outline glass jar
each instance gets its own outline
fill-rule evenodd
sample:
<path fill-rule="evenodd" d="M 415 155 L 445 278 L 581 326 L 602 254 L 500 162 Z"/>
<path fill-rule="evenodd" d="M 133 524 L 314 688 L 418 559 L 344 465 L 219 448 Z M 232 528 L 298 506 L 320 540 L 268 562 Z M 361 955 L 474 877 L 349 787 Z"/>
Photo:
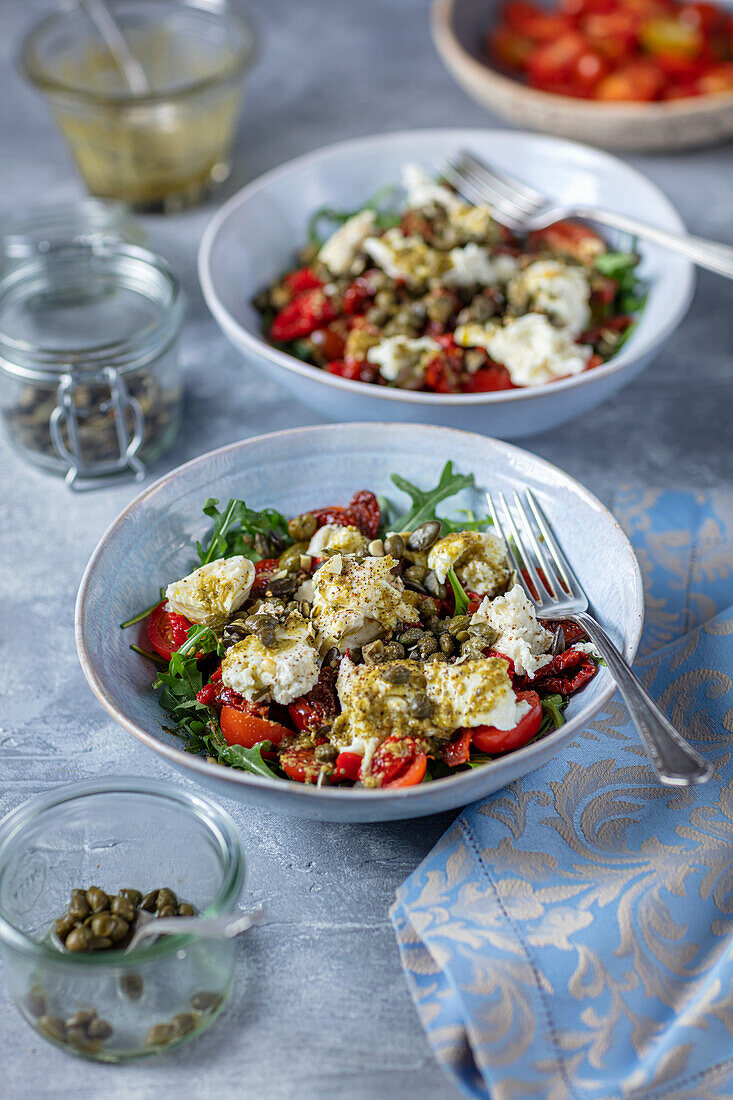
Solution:
<path fill-rule="evenodd" d="M 130 50 L 142 71 L 142 86 L 133 90 L 101 38 L 83 0 L 71 0 L 44 17 L 30 32 L 22 45 L 21 60 L 27 78 L 47 95 L 55 117 L 92 195 L 122 199 L 142 210 L 175 210 L 199 201 L 211 186 L 229 176 L 233 140 L 242 102 L 244 78 L 253 61 L 255 50 L 253 28 L 227 0 L 107 0 Z"/>
<path fill-rule="evenodd" d="M 28 1023 L 46 1039 L 69 1052 L 101 1061 L 117 1062 L 170 1049 L 205 1029 L 219 1013 L 233 987 L 236 941 L 189 936 L 163 936 L 128 953 L 112 950 L 74 955 L 55 946 L 51 931 L 55 920 L 67 909 L 71 890 L 96 885 L 112 895 L 124 887 L 147 891 L 166 885 L 203 915 L 225 914 L 234 910 L 244 882 L 244 858 L 232 819 L 207 798 L 145 779 L 106 779 L 72 784 L 32 798 L 0 822 L 0 938 L 11 997 Z M 87 1038 L 68 1020 L 82 1012 L 101 1022 L 97 1038 Z"/>
<path fill-rule="evenodd" d="M 164 259 L 133 245 L 76 243 L 52 248 L 15 268 L 0 281 L 0 413 L 11 440 L 27 458 L 46 469 L 64 474 L 72 489 L 92 488 L 112 477 L 142 479 L 146 462 L 154 460 L 172 443 L 179 427 L 182 393 L 177 349 L 183 310 L 178 280 Z"/>

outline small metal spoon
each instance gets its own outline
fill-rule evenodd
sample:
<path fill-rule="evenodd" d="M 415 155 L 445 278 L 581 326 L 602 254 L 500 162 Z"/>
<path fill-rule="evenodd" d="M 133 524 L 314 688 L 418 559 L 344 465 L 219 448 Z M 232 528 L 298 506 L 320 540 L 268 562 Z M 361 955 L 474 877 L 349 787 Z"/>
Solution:
<path fill-rule="evenodd" d="M 141 64 L 133 54 L 121 29 L 105 0 L 83 0 L 83 6 L 105 44 L 110 54 L 133 94 L 142 96 L 149 95 L 151 91 L 151 85 Z"/>
<path fill-rule="evenodd" d="M 124 952 L 129 953 L 140 945 L 144 940 L 156 938 L 160 935 L 192 935 L 216 939 L 226 939 L 235 937 L 259 922 L 263 914 L 263 907 L 259 907 L 248 913 L 230 913 L 214 917 L 179 917 L 157 918 L 143 910 L 139 912 L 134 933 Z"/>

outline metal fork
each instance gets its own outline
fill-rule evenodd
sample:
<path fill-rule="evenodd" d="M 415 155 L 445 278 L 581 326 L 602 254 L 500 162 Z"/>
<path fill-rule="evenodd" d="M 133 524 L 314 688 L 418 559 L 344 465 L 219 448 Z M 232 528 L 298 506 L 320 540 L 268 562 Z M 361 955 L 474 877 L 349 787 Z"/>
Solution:
<path fill-rule="evenodd" d="M 503 171 L 487 165 L 469 151 L 461 151 L 455 155 L 446 158 L 442 168 L 443 175 L 470 203 L 490 205 L 497 220 L 512 231 L 525 232 L 541 229 L 569 217 L 585 219 L 634 235 L 681 254 L 699 266 L 733 280 L 733 247 L 689 235 L 677 234 L 652 226 L 626 215 L 586 206 L 582 203 L 560 204 Z"/>
<path fill-rule="evenodd" d="M 533 493 L 525 490 L 526 505 L 515 490 L 513 500 L 517 523 L 503 493 L 497 495 L 505 519 L 506 533 L 493 498 L 486 494 L 495 529 L 505 541 L 511 562 L 539 619 L 571 619 L 586 632 L 611 671 L 659 779 L 665 785 L 686 786 L 705 782 L 712 774 L 712 765 L 692 748 L 661 711 L 615 646 L 606 631 L 588 611 L 589 603 L 584 590 L 562 551 Z"/>

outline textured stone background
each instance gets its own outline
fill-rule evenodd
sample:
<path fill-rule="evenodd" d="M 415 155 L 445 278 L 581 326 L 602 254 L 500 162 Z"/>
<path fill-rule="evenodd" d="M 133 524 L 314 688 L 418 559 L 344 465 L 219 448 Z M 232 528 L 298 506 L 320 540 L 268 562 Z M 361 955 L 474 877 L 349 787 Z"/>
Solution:
<path fill-rule="evenodd" d="M 36 1039 L 0 990 L 0 1097 L 52 1097 L 72 1091 L 86 1097 L 245 1096 L 316 1098 L 340 1094 L 354 1100 L 379 1096 L 449 1098 L 457 1095 L 432 1058 L 406 990 L 387 913 L 395 888 L 443 833 L 452 815 L 399 824 L 358 827 L 292 821 L 224 802 L 237 821 L 250 864 L 246 900 L 266 902 L 267 920 L 241 943 L 241 981 L 229 1010 L 209 1032 L 171 1056 L 120 1068 L 81 1064 Z M 20 463 L 3 438 L 0 442 L 0 593 L 3 672 L 0 693 L 0 814 L 52 785 L 107 773 L 173 776 L 159 760 L 112 723 L 91 695 L 76 661 L 72 624 L 75 593 L 85 562 L 102 532 L 136 491 L 126 486 L 74 497 L 58 482 Z M 250 6 L 261 35 L 261 57 L 252 78 L 239 135 L 237 168 L 225 194 L 272 166 L 327 142 L 368 133 L 418 126 L 494 124 L 494 120 L 466 97 L 443 70 L 429 39 L 426 0 L 340 0 L 271 0 Z M 704 488 L 729 482 L 733 461 L 731 284 L 702 273 L 690 315 L 662 355 L 639 380 L 585 420 L 530 440 L 531 448 L 582 480 L 609 503 L 619 483 Z M 189 298 L 182 353 L 188 388 L 185 426 L 175 447 L 153 471 L 155 475 L 218 445 L 253 434 L 317 421 L 317 417 L 248 369 L 219 333 L 203 304 L 195 278 L 196 246 L 213 206 L 192 214 L 147 222 L 151 245 L 167 255 L 182 276 Z M 2 150 L 0 210 L 26 202 L 70 199 L 82 191 L 43 101 L 21 83 L 14 62 L 20 32 L 49 6 L 41 0 L 0 0 L 0 138 Z M 731 147 L 680 156 L 635 157 L 634 162 L 664 188 L 694 233 L 733 242 L 730 208 Z"/>

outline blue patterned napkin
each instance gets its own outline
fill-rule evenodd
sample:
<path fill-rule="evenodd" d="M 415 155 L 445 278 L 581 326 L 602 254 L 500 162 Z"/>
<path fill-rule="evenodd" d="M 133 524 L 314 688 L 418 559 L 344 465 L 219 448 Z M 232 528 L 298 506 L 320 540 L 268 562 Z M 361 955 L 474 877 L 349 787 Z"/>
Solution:
<path fill-rule="evenodd" d="M 650 491 L 620 494 L 613 507 L 634 543 L 644 576 L 647 619 L 637 671 L 668 714 L 717 765 L 715 779 L 693 791 L 664 788 L 655 780 L 619 696 L 552 762 L 467 810 L 399 890 L 391 913 L 410 990 L 436 1056 L 468 1096 L 505 1100 L 684 1100 L 731 1100 L 733 1084 L 733 680 L 733 497 Z"/>

